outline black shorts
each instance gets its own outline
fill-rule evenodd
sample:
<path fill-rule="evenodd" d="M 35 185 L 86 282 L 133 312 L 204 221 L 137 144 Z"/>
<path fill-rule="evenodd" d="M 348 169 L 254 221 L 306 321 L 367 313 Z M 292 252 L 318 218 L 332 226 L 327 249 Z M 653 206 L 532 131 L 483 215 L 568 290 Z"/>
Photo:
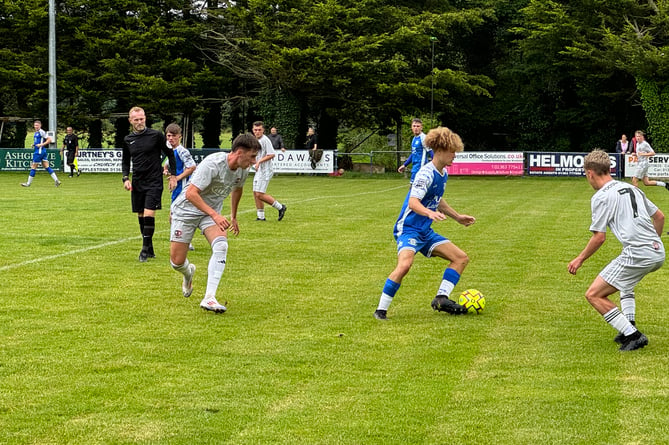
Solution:
<path fill-rule="evenodd" d="M 132 209 L 132 213 L 142 213 L 144 209 L 155 210 L 160 210 L 161 208 L 162 193 L 163 189 L 161 188 L 150 188 L 140 192 L 135 191 L 134 186 L 131 193 Z"/>
<path fill-rule="evenodd" d="M 66 158 L 68 160 L 66 161 L 68 165 L 73 165 L 75 160 L 75 156 L 73 152 L 71 155 L 68 151 Z"/>

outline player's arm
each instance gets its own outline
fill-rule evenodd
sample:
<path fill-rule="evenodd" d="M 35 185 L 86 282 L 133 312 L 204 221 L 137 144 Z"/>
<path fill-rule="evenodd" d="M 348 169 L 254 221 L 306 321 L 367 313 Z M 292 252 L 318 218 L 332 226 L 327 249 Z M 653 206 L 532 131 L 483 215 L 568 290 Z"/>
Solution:
<path fill-rule="evenodd" d="M 239 228 L 238 224 L 237 217 L 238 206 L 242 196 L 243 192 L 243 188 L 236 188 L 232 190 L 230 197 L 231 199 L 231 229 L 234 234 L 237 235 L 239 234 Z"/>
<path fill-rule="evenodd" d="M 124 143 L 122 154 L 122 179 L 124 187 L 127 191 L 132 189 L 131 183 L 129 179 L 130 166 L 131 158 L 130 152 L 127 146 L 127 143 Z"/>
<path fill-rule="evenodd" d="M 43 147 L 49 145 L 52 141 L 51 137 L 50 136 L 46 136 L 46 137 L 42 143 L 38 144 L 38 146 Z"/>
<path fill-rule="evenodd" d="M 192 175 L 196 168 L 195 164 L 194 166 L 189 167 L 184 169 L 184 170 L 181 175 L 178 175 L 177 178 L 179 180 L 189 177 L 191 175 Z"/>
<path fill-rule="evenodd" d="M 473 216 L 462 214 L 456 211 L 442 198 L 439 203 L 438 210 L 442 213 L 453 219 L 457 222 L 463 225 L 468 226 L 474 223 L 476 220 Z"/>
<path fill-rule="evenodd" d="M 169 162 L 169 168 L 170 172 L 169 181 L 169 189 L 174 190 L 177 185 L 177 178 L 176 180 L 177 172 L 177 168 L 176 159 L 173 150 L 167 147 L 166 142 L 163 135 L 161 146 L 161 149 L 163 153 L 167 158 Z"/>
<path fill-rule="evenodd" d="M 440 221 L 446 219 L 445 215 L 441 212 L 433 211 L 426 207 L 422 204 L 421 200 L 415 197 L 410 197 L 409 200 L 408 207 L 415 213 L 429 218 L 434 221 Z"/>
<path fill-rule="evenodd" d="M 665 217 L 662 211 L 658 209 L 651 217 L 652 218 L 654 227 L 659 237 L 662 235 L 664 229 Z"/>
<path fill-rule="evenodd" d="M 272 154 L 268 154 L 260 159 L 261 160 L 258 160 L 254 166 L 255 170 L 257 171 L 262 163 L 266 162 L 271 159 L 275 157 L 275 155 L 273 152 Z"/>
<path fill-rule="evenodd" d="M 586 246 L 580 254 L 568 264 L 568 272 L 575 275 L 577 271 L 587 259 L 595 253 L 604 243 L 606 239 L 606 232 L 599 232 L 595 231 L 592 235 Z"/>
<path fill-rule="evenodd" d="M 217 226 L 223 230 L 227 230 L 230 226 L 230 222 L 222 215 L 217 212 L 212 207 L 207 204 L 201 196 L 201 190 L 191 182 L 186 189 L 185 195 L 186 199 L 192 203 L 195 207 L 207 215 L 210 216 Z"/>

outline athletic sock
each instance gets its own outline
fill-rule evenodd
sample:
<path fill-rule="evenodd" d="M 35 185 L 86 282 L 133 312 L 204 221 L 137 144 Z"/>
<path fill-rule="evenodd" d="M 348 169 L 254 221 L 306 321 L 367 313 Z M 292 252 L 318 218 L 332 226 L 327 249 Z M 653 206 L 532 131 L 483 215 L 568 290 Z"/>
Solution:
<path fill-rule="evenodd" d="M 145 216 L 144 219 L 143 234 L 142 232 L 143 240 L 143 244 L 142 251 L 148 252 L 153 249 L 152 240 L 153 235 L 155 230 L 155 217 L 152 216 L 148 217 Z"/>
<path fill-rule="evenodd" d="M 187 278 L 189 278 L 188 274 L 189 272 L 189 267 L 190 263 L 188 259 L 186 259 L 184 263 L 181 265 L 176 265 L 170 261 L 170 263 L 172 267 L 175 271 L 179 272 Z"/>
<path fill-rule="evenodd" d="M 621 307 L 621 311 L 625 316 L 631 322 L 635 321 L 635 297 L 634 292 L 630 294 L 622 295 L 620 298 Z"/>
<path fill-rule="evenodd" d="M 208 266 L 208 270 L 207 285 L 205 295 L 210 296 L 215 296 L 225 268 L 227 255 L 228 245 L 226 237 L 219 236 L 213 240 L 211 245 L 212 249 L 212 254 Z"/>
<path fill-rule="evenodd" d="M 257 218 L 260 219 L 265 219 L 265 214 L 264 209 L 257 209 Z"/>
<path fill-rule="evenodd" d="M 637 331 L 634 325 L 632 325 L 628 319 L 623 315 L 617 307 L 615 307 L 603 315 L 605 321 L 622 334 L 626 336 L 631 334 Z"/>
<path fill-rule="evenodd" d="M 660 180 L 656 181 L 656 185 L 662 187 L 666 187 L 666 183 L 662 181 L 658 181 Z"/>
<path fill-rule="evenodd" d="M 455 286 L 458 282 L 460 278 L 460 274 L 452 268 L 446 268 L 443 274 L 443 278 L 438 291 L 437 295 L 443 295 L 447 297 L 450 295 Z"/>
<path fill-rule="evenodd" d="M 144 226 L 145 222 L 144 221 L 144 217 L 142 216 L 138 216 L 138 221 L 140 229 L 140 234 L 143 235 L 144 233 Z"/>
<path fill-rule="evenodd" d="M 396 283 L 389 278 L 387 278 L 378 305 L 377 310 L 388 310 L 389 307 L 396 293 L 400 287 L 400 283 Z"/>
<path fill-rule="evenodd" d="M 272 207 L 273 207 L 278 210 L 282 210 L 280 209 L 284 206 L 277 200 L 276 199 L 272 205 Z"/>

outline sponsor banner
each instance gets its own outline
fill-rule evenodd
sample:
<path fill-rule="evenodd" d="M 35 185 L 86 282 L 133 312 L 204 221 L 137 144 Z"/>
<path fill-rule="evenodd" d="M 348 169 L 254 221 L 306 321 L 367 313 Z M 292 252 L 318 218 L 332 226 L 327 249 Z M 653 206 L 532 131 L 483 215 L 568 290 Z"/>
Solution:
<path fill-rule="evenodd" d="M 80 149 L 78 152 L 78 168 L 85 173 L 122 173 L 122 149 Z"/>
<path fill-rule="evenodd" d="M 524 152 L 458 152 L 452 165 L 448 169 L 448 175 L 502 175 L 506 176 L 513 175 L 522 176 L 524 173 Z"/>
<path fill-rule="evenodd" d="M 669 178 L 669 154 L 663 154 L 655 153 L 657 154 L 649 158 L 648 178 Z M 625 155 L 625 177 L 633 177 L 636 171 L 637 164 L 635 156 L 629 155 Z"/>
<path fill-rule="evenodd" d="M 29 171 L 32 160 L 34 151 L 32 148 L 27 149 L 17 148 L 9 148 L 7 149 L 0 149 L 0 171 Z M 62 164 L 60 154 L 58 150 L 47 150 L 50 167 L 57 170 L 60 169 Z"/>
<path fill-rule="evenodd" d="M 322 159 L 320 160 L 315 169 L 311 168 L 308 151 L 306 150 L 289 150 L 285 152 L 278 151 L 273 161 L 274 173 L 332 173 L 334 170 L 334 152 L 331 150 L 324 150 Z M 122 149 L 88 149 L 84 150 L 79 150 L 79 167 L 82 171 L 87 173 L 96 172 L 121 173 Z M 221 150 L 212 149 L 214 150 L 190 150 L 195 162 L 199 164 L 208 155 Z M 30 160 L 32 155 L 30 151 Z"/>
<path fill-rule="evenodd" d="M 308 150 L 288 150 L 284 152 L 277 150 L 273 163 L 274 173 L 332 173 L 334 170 L 334 150 L 323 150 L 323 155 L 320 161 L 316 164 L 316 168 L 312 170 Z"/>
<path fill-rule="evenodd" d="M 583 168 L 585 153 L 526 152 L 527 164 L 527 173 L 531 176 L 585 176 L 585 172 Z M 618 176 L 620 154 L 610 154 L 611 164 L 611 175 Z"/>

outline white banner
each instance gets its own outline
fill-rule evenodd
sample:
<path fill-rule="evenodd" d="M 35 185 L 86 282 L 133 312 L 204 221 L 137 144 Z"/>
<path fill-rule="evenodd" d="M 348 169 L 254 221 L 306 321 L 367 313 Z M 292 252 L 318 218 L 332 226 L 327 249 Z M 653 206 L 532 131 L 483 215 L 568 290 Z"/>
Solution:
<path fill-rule="evenodd" d="M 669 178 L 669 154 L 657 154 L 649 158 L 648 178 Z M 637 163 L 634 156 L 629 155 L 625 155 L 625 177 L 632 178 L 636 171 Z"/>
<path fill-rule="evenodd" d="M 312 169 L 310 161 L 308 150 L 288 150 L 284 152 L 278 151 L 273 161 L 274 173 L 332 173 L 334 170 L 334 151 L 330 150 L 323 150 L 323 155 L 321 159 L 317 164 L 315 169 Z M 117 173 L 121 173 L 122 149 L 86 149 L 84 150 L 79 150 L 78 165 L 82 172 L 89 173 L 94 172 Z M 210 154 L 211 151 L 203 152 L 203 150 L 191 150 L 194 156 L 197 154 Z"/>
<path fill-rule="evenodd" d="M 276 156 L 273 160 L 274 173 L 332 173 L 334 170 L 334 150 L 323 150 L 323 155 L 320 161 L 316 164 L 316 168 L 312 170 L 308 150 L 288 150 L 284 152 L 280 151 L 276 152 Z"/>
<path fill-rule="evenodd" d="M 122 173 L 122 168 L 121 162 L 122 160 L 122 149 L 89 149 L 81 150 L 78 151 L 78 166 L 81 171 L 85 173 Z"/>

